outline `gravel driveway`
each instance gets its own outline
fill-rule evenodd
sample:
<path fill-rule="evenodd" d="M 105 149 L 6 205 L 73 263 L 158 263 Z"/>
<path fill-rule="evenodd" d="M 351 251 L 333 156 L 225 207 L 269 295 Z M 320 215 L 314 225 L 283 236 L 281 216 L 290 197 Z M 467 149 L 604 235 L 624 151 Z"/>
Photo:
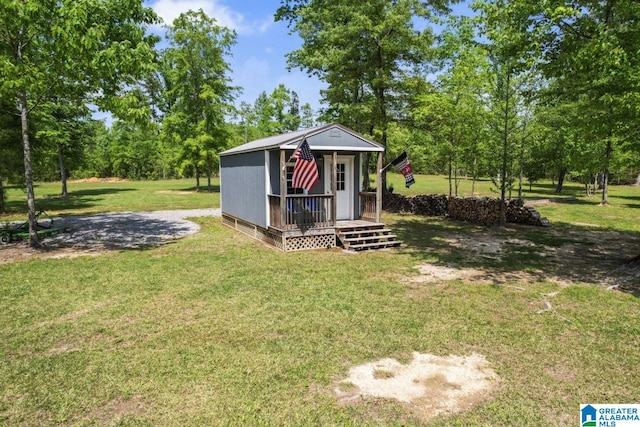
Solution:
<path fill-rule="evenodd" d="M 197 209 L 195 210 L 180 210 L 145 212 L 128 212 L 58 218 L 54 219 L 54 226 L 65 230 L 62 234 L 43 240 L 47 247 L 51 249 L 60 248 L 73 248 L 81 250 L 100 250 L 134 248 L 140 248 L 162 244 L 199 231 L 199 225 L 186 219 L 197 217 L 220 217 L 220 209 Z"/>

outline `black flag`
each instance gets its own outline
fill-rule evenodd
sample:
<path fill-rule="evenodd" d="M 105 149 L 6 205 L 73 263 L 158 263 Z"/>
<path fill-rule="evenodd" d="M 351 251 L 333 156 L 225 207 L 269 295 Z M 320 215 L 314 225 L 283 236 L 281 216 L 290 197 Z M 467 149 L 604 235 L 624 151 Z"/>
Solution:
<path fill-rule="evenodd" d="M 408 189 L 415 181 L 413 176 L 411 166 L 407 156 L 406 152 L 402 152 L 396 159 L 390 163 L 395 166 L 405 178 L 405 184 Z"/>

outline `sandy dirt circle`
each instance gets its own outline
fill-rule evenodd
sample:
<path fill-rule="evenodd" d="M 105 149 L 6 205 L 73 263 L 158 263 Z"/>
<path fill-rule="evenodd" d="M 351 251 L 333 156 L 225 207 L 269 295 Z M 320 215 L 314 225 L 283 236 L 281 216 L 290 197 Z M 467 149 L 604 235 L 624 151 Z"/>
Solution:
<path fill-rule="evenodd" d="M 341 403 L 352 403 L 371 397 L 394 399 L 404 404 L 423 419 L 427 420 L 442 414 L 459 412 L 467 409 L 488 397 L 498 382 L 498 376 L 490 367 L 484 356 L 475 353 L 469 356 L 452 356 L 444 357 L 414 352 L 412 361 L 405 365 L 395 359 L 389 358 L 353 367 L 349 371 L 349 375 L 336 386 L 335 391 Z"/>

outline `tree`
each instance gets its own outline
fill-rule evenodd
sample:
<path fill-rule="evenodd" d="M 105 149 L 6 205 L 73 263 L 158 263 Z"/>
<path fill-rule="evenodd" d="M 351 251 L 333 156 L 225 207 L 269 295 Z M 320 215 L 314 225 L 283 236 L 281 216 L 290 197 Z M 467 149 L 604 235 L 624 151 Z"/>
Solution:
<path fill-rule="evenodd" d="M 8 107 L 0 97 L 0 160 L 0 192 L 0 214 L 6 212 L 6 194 L 5 187 L 8 181 L 17 181 L 22 173 L 23 175 L 22 167 L 20 163 L 20 122 L 19 117 L 6 112 Z"/>
<path fill-rule="evenodd" d="M 196 178 L 196 188 L 200 189 L 200 175 L 205 172 L 208 182 L 208 190 L 211 191 L 211 176 L 216 169 L 217 153 L 226 147 L 228 138 L 225 122 L 225 116 L 232 111 L 232 103 L 236 89 L 230 85 L 230 68 L 225 59 L 236 40 L 236 36 L 234 32 L 217 25 L 215 20 L 207 16 L 203 10 L 182 13 L 168 29 L 167 36 L 170 46 L 164 53 L 164 58 L 167 68 L 166 76 L 169 81 L 167 97 L 171 99 L 169 112 L 164 116 L 164 125 L 171 133 L 165 132 L 165 139 L 173 141 L 181 146 L 182 170 L 192 169 Z"/>
<path fill-rule="evenodd" d="M 265 137 L 293 131 L 300 129 L 301 123 L 299 99 L 296 92 L 287 88 L 284 84 L 280 84 L 268 96 L 265 90 L 260 93 L 254 104 L 253 113 L 258 131 L 259 137 Z"/>
<path fill-rule="evenodd" d="M 65 99 L 54 99 L 42 105 L 36 117 L 37 127 L 36 138 L 55 152 L 60 175 L 62 197 L 68 197 L 67 179 L 68 175 L 68 160 L 79 160 L 84 151 L 84 145 L 91 135 L 89 109 L 83 104 L 76 104 Z"/>
<path fill-rule="evenodd" d="M 603 176 L 602 205 L 608 204 L 608 185 L 611 162 L 616 151 L 622 149 L 639 149 L 638 139 L 631 140 L 628 130 L 629 123 L 638 124 L 640 108 L 640 57 L 637 53 L 637 47 L 640 42 L 640 23 L 637 19 L 640 13 L 640 4 L 632 0 L 608 0 L 596 2 L 589 0 L 537 2 L 522 0 L 489 0 L 481 4 L 481 9 L 494 28 L 498 28 L 497 23 L 509 29 L 509 34 L 517 34 L 509 43 L 509 52 L 516 57 L 529 57 L 547 79 L 553 81 L 556 89 L 555 96 L 567 102 L 581 102 L 581 116 L 589 119 L 582 122 L 583 130 L 589 135 L 591 144 L 601 146 L 600 166 Z"/>
<path fill-rule="evenodd" d="M 286 21 L 292 30 L 300 35 L 303 41 L 302 48 L 288 54 L 288 62 L 291 67 L 298 67 L 319 78 L 329 85 L 323 93 L 323 99 L 329 106 L 327 113 L 344 124 L 372 137 L 386 147 L 389 123 L 398 120 L 410 95 L 407 83 L 410 78 L 421 74 L 429 60 L 429 49 L 433 41 L 432 29 L 425 25 L 423 29 L 416 29 L 416 20 L 429 22 L 434 13 L 446 12 L 449 2 L 445 0 L 436 0 L 429 3 L 417 0 L 400 0 L 396 1 L 374 0 L 363 2 L 340 0 L 325 1 L 317 0 L 284 0 L 276 15 L 276 20 Z M 379 185 L 386 187 L 386 174 Z"/>
<path fill-rule="evenodd" d="M 436 60 L 440 72 L 437 77 L 432 88 L 420 92 L 411 110 L 414 125 L 426 129 L 432 134 L 445 161 L 449 180 L 449 195 L 457 194 L 458 185 L 462 171 L 471 171 L 475 183 L 478 167 L 478 157 L 486 124 L 485 97 L 489 89 L 489 65 L 486 51 L 475 40 L 475 33 L 472 21 L 468 18 L 462 17 L 457 19 L 453 18 L 449 20 L 447 26 L 439 37 Z"/>
<path fill-rule="evenodd" d="M 34 247 L 41 246 L 36 231 L 35 200 L 32 175 L 31 142 L 29 136 L 29 117 L 31 112 L 41 104 L 43 100 L 64 96 L 76 99 L 98 93 L 108 96 L 114 93 L 124 84 L 133 82 L 153 59 L 155 37 L 145 36 L 145 25 L 156 22 L 157 18 L 151 9 L 143 7 L 142 1 L 98 0 L 4 0 L 0 5 L 0 97 L 5 97 L 15 106 L 12 111 L 20 116 L 25 180 L 29 218 L 29 244 Z"/>

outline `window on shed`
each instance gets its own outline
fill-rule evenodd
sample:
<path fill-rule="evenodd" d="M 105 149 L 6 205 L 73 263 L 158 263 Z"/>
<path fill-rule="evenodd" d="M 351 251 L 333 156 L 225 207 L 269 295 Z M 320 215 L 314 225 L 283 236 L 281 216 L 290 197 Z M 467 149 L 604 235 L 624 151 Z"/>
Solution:
<path fill-rule="evenodd" d="M 287 194 L 291 195 L 300 194 L 304 194 L 304 189 L 300 188 L 293 188 L 292 186 L 293 166 L 287 166 L 287 178 L 286 176 L 287 184 Z"/>
<path fill-rule="evenodd" d="M 289 195 L 304 194 L 304 189 L 298 188 L 292 188 L 292 179 L 294 166 L 292 165 L 286 167 L 287 175 L 287 194 Z M 313 192 L 317 192 L 317 186 L 321 185 L 320 182 L 322 182 L 323 178 L 324 169 L 323 164 L 323 160 L 316 158 L 316 164 L 318 168 L 320 181 L 312 191 Z"/>

